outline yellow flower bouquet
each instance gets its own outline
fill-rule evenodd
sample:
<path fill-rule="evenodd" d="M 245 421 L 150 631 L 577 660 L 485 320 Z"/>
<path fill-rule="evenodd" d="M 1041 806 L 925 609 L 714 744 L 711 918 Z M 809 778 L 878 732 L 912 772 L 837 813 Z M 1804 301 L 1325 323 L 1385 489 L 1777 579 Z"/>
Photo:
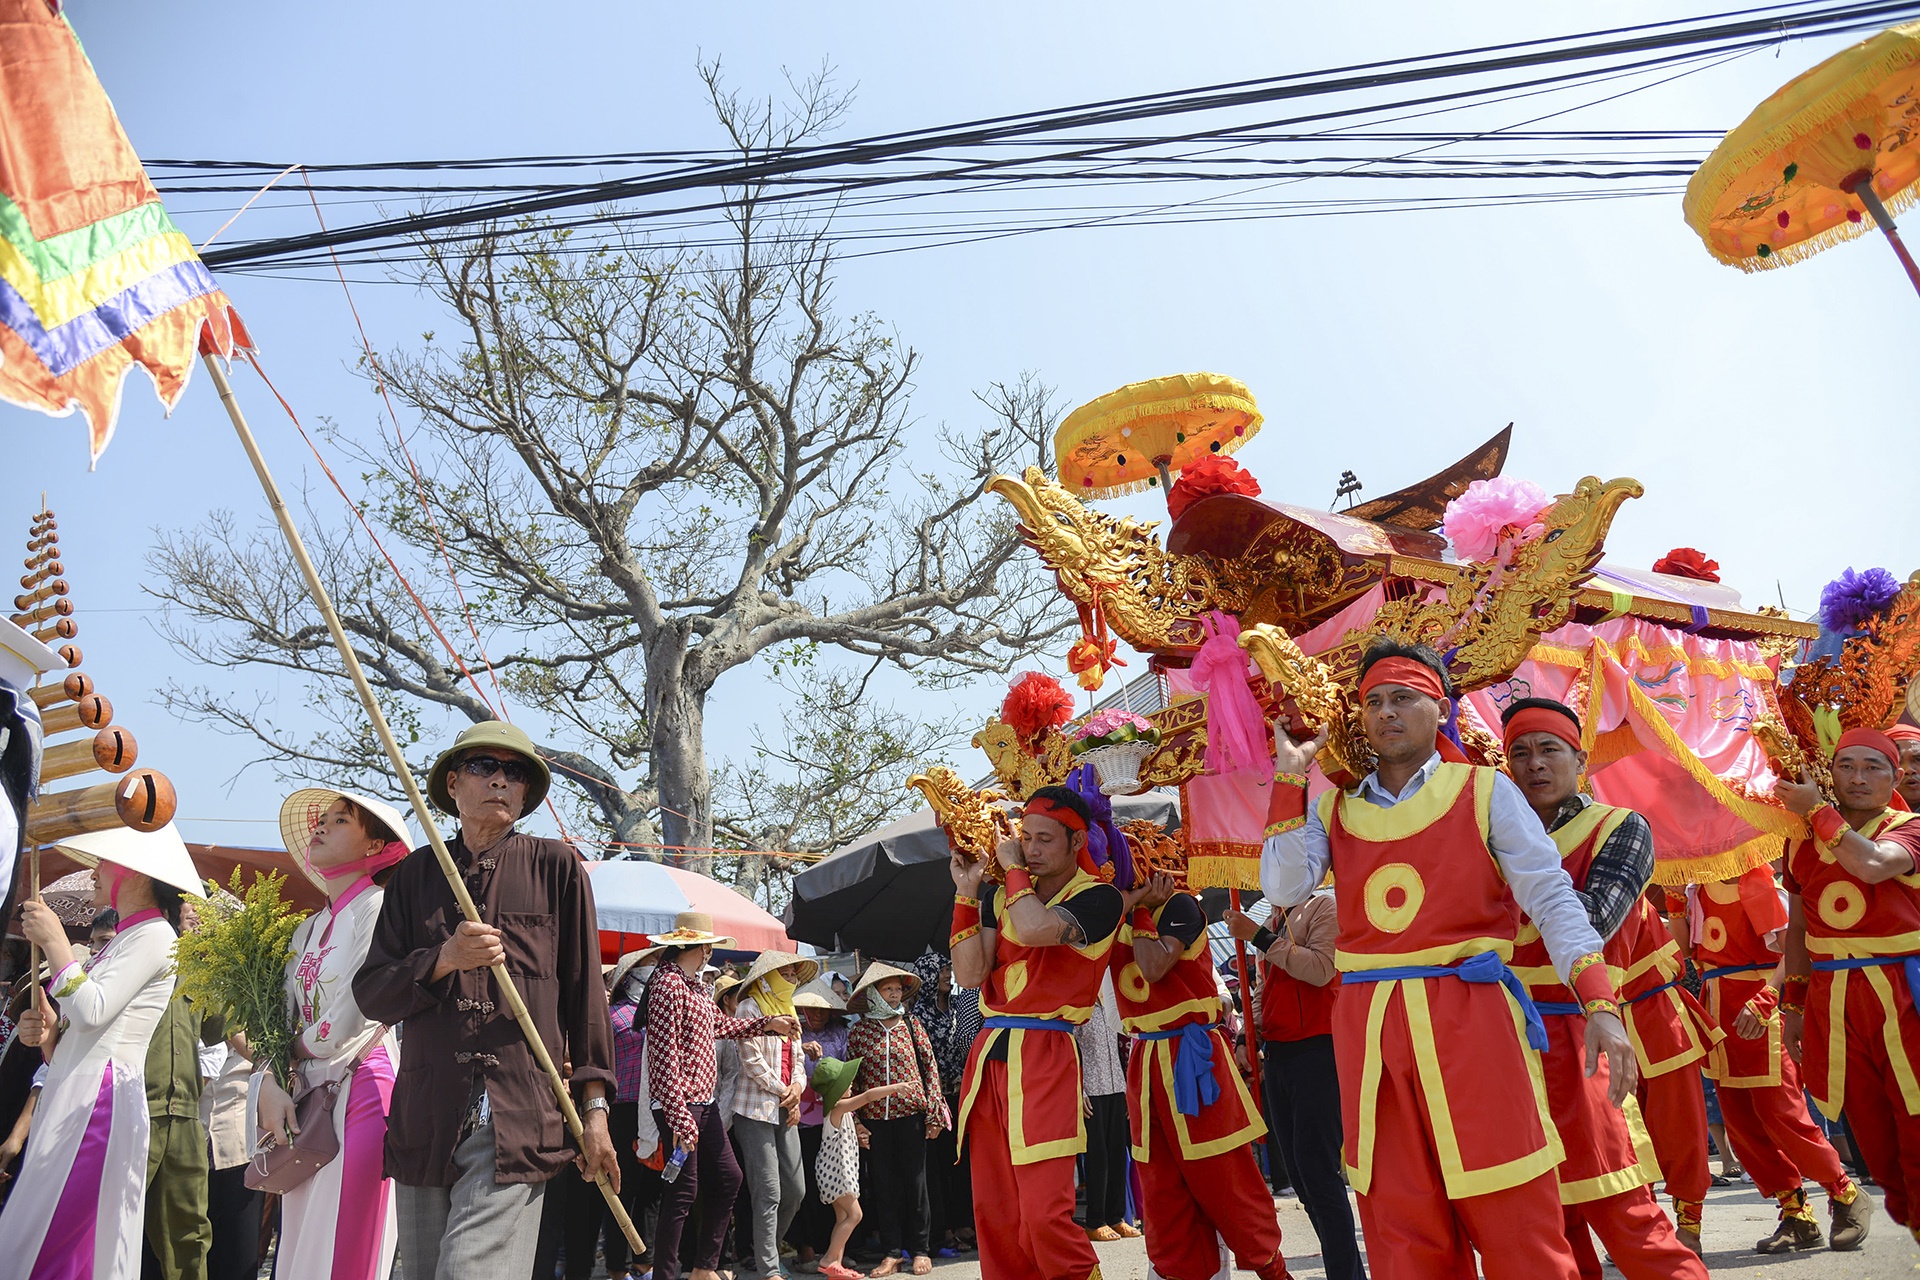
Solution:
<path fill-rule="evenodd" d="M 191 899 L 196 921 L 176 942 L 175 959 L 179 990 L 207 1012 L 225 1012 L 230 1030 L 245 1033 L 256 1064 L 270 1066 L 284 1087 L 291 1088 L 291 1055 L 297 1032 L 285 985 L 292 935 L 305 916 L 280 896 L 284 875 L 260 873 L 249 887 L 242 884 L 242 869 L 236 868 L 226 890 L 210 879 L 208 897 Z"/>

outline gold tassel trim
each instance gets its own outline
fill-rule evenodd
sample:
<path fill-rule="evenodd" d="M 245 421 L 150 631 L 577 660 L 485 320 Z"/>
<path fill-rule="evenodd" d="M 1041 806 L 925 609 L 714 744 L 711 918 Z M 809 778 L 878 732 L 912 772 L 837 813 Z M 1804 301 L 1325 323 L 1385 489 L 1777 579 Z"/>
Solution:
<path fill-rule="evenodd" d="M 1259 874 L 1260 860 L 1257 851 L 1253 855 L 1202 854 L 1196 850 L 1189 857 L 1187 876 L 1188 886 L 1195 891 L 1206 888 L 1222 888 L 1259 891 L 1260 887 Z"/>

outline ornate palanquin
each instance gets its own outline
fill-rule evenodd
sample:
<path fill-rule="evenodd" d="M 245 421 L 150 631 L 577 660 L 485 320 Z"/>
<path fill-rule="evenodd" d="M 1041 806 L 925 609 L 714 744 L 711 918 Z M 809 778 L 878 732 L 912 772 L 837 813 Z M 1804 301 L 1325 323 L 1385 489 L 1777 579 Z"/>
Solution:
<path fill-rule="evenodd" d="M 1017 510 L 1023 536 L 1085 617 L 1091 611 L 1168 678 L 1176 701 L 1154 716 L 1164 742 L 1142 771 L 1143 785 L 1190 785 L 1205 771 L 1205 700 L 1181 697 L 1184 671 L 1207 636 L 1205 620 L 1216 611 L 1238 619 L 1241 643 L 1258 664 L 1255 696 L 1302 736 L 1328 724 L 1331 742 L 1322 757 L 1328 777 L 1342 781 L 1371 767 L 1352 694 L 1363 647 L 1378 635 L 1426 643 L 1444 655 L 1464 704 L 1458 732 L 1469 754 L 1497 763 L 1498 709 L 1522 668 L 1565 672 L 1565 679 L 1539 677 L 1540 692 L 1565 697 L 1589 713 L 1593 791 L 1606 799 L 1608 768 L 1701 792 L 1655 835 L 1676 850 L 1657 877 L 1670 883 L 1763 861 L 1796 821 L 1769 802 L 1772 774 L 1749 729 L 1772 712 L 1773 671 L 1819 629 L 1773 610 L 1745 610 L 1731 589 L 1650 572 L 1614 569 L 1600 563 L 1606 535 L 1623 502 L 1643 492 L 1632 479 L 1583 478 L 1539 516 L 1544 528 L 1502 563 L 1462 563 L 1437 531 L 1447 501 L 1501 469 L 1507 440 L 1504 432 L 1449 470 L 1363 507 L 1334 513 L 1227 492 L 1188 505 L 1161 543 L 1157 525 L 1090 509 L 1036 468 L 990 485 Z M 1064 777 L 1073 764 L 1065 738 L 1053 731 L 1033 755 L 996 718 L 975 737 L 1008 792 L 1017 797 Z M 1693 697 L 1644 687 L 1664 675 L 1666 683 L 1695 681 L 1704 704 L 1738 706 L 1732 738 L 1709 763 L 1695 757 L 1669 712 Z M 1235 857 L 1209 858 L 1208 884 L 1256 885 L 1258 826 Z M 1724 819 L 1701 840 L 1684 828 L 1709 809 Z M 1621 803 L 1647 802 L 1638 784 Z M 1201 839 L 1190 806 L 1188 836 Z"/>

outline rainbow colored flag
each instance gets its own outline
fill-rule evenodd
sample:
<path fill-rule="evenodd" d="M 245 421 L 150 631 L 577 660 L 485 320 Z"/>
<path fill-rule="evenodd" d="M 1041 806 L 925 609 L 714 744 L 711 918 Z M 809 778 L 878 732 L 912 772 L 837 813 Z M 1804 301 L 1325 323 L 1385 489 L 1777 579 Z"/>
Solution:
<path fill-rule="evenodd" d="M 112 437 L 125 378 L 135 366 L 147 371 L 169 412 L 183 393 L 201 345 L 226 357 L 248 341 L 237 314 L 159 200 L 76 36 L 50 0 L 0 0 L 0 399 L 61 417 L 78 408 L 88 421 L 92 459 L 97 460 Z"/>

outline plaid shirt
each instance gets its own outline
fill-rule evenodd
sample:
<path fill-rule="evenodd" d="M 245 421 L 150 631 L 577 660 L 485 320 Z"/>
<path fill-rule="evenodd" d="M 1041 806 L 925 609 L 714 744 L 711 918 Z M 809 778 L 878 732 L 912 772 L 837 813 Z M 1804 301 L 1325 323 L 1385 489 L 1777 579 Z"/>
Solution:
<path fill-rule="evenodd" d="M 1651 828 L 1641 815 L 1631 812 L 1594 855 L 1583 889 L 1577 892 L 1588 912 L 1590 921 L 1603 940 L 1610 939 L 1624 923 L 1638 897 L 1645 891 L 1654 869 L 1655 853 Z M 1593 800 L 1578 792 L 1563 804 L 1549 830 L 1556 830 L 1579 815 Z"/>
<path fill-rule="evenodd" d="M 662 1111 L 673 1135 L 696 1132 L 690 1107 L 716 1099 L 717 1080 L 716 1041 L 765 1033 L 768 1018 L 744 1019 L 730 1017 L 718 1011 L 710 987 L 690 981 L 676 963 L 661 963 L 649 984 L 646 1028 L 649 1057 L 649 1083 L 654 1105 Z"/>
<path fill-rule="evenodd" d="M 640 1102 L 642 1080 L 641 1055 L 644 1044 L 644 1028 L 634 1025 L 639 1006 L 625 1001 L 610 1006 L 615 1048 L 615 1102 Z"/>
<path fill-rule="evenodd" d="M 905 1016 L 886 1023 L 864 1017 L 849 1030 L 848 1054 L 863 1059 L 854 1090 L 861 1091 L 880 1085 L 904 1082 L 910 1087 L 860 1109 L 861 1117 L 870 1120 L 886 1120 L 926 1113 L 942 1129 L 950 1127 L 945 1098 L 939 1087 L 939 1069 L 926 1028 L 913 1016 Z"/>

